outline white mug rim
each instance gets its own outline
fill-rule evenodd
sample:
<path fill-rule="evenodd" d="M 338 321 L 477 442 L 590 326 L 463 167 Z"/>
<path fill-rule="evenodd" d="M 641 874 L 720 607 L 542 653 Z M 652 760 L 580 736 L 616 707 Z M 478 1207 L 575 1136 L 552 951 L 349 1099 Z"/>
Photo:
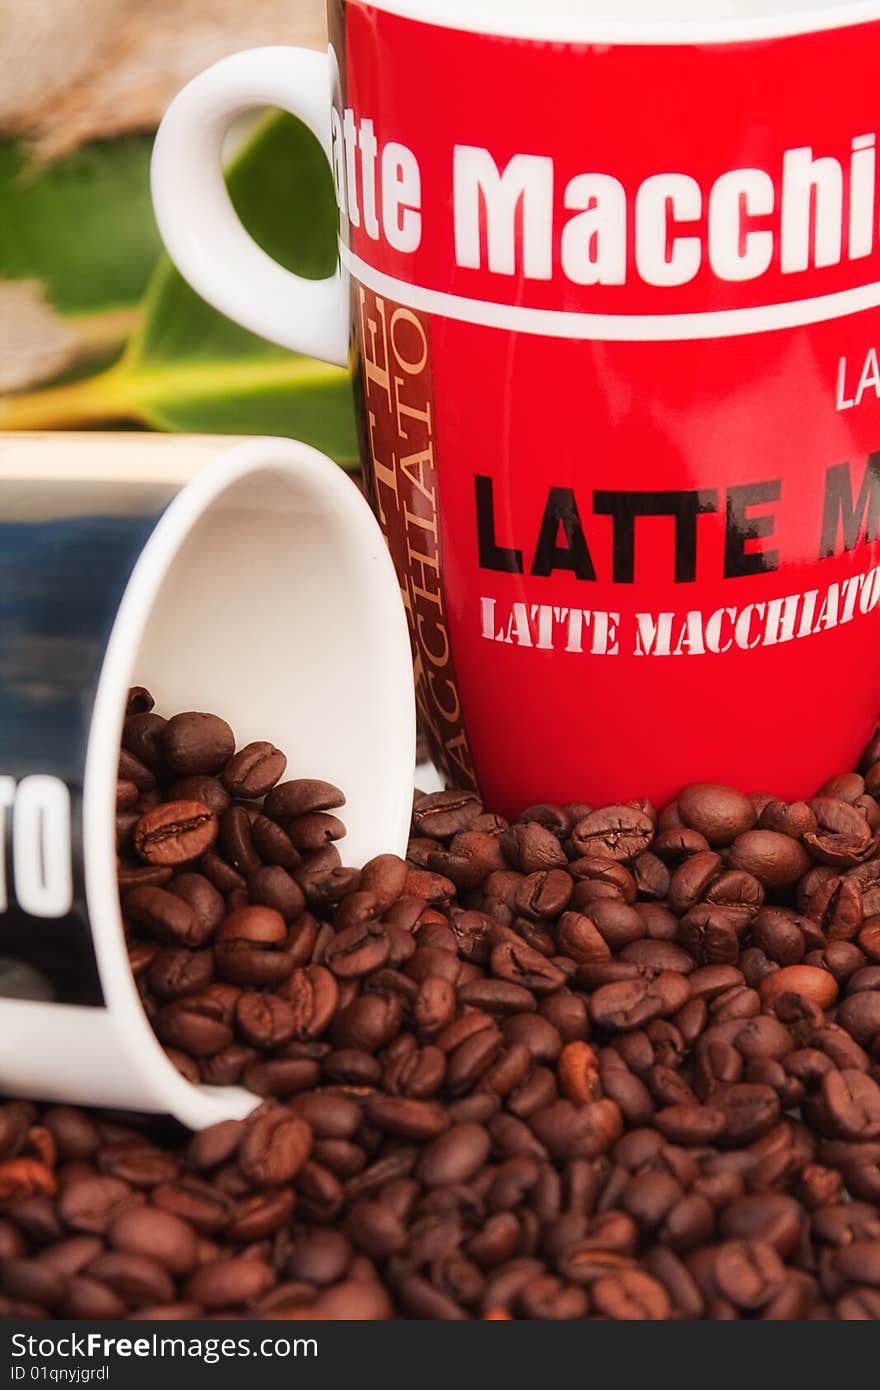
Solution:
<path fill-rule="evenodd" d="M 880 0 L 850 0 L 846 3 L 763 15 L 685 19 L 653 19 L 548 16 L 495 13 L 466 8 L 465 0 L 388 0 L 348 0 L 357 7 L 369 8 L 421 23 L 488 36 L 589 45 L 659 45 L 744 43 L 791 37 L 851 27 L 880 19 Z"/>

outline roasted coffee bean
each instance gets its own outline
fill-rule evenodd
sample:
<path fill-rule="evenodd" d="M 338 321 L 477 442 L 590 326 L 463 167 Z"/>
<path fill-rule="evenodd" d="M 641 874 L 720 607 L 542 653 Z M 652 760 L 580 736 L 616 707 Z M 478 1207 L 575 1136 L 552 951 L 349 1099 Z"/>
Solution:
<path fill-rule="evenodd" d="M 619 960 L 633 963 L 657 971 L 674 971 L 687 975 L 694 969 L 694 958 L 687 951 L 671 942 L 642 939 L 625 946 L 619 953 Z"/>
<path fill-rule="evenodd" d="M 236 753 L 225 765 L 222 776 L 223 783 L 233 797 L 258 798 L 264 796 L 279 780 L 285 771 L 287 763 L 286 755 L 269 742 L 251 742 Z"/>
<path fill-rule="evenodd" d="M 575 1041 L 566 1044 L 561 1051 L 558 1063 L 558 1082 L 561 1095 L 576 1104 L 586 1104 L 591 1101 L 598 1099 L 601 1093 L 601 1085 L 599 1077 L 599 1061 L 593 1048 L 583 1041 Z"/>
<path fill-rule="evenodd" d="M 559 967 L 525 944 L 512 941 L 502 941 L 491 950 L 490 965 L 493 973 L 509 983 L 518 985 L 536 994 L 551 993 L 565 985 L 565 976 Z"/>
<path fill-rule="evenodd" d="M 218 834 L 218 820 L 207 807 L 198 802 L 174 801 L 158 805 L 141 816 L 134 828 L 133 843 L 135 851 L 142 860 L 153 865 L 172 867 L 192 861 L 210 849 Z"/>
<path fill-rule="evenodd" d="M 752 829 L 756 820 L 755 809 L 750 799 L 732 787 L 709 783 L 691 785 L 680 793 L 676 803 L 679 815 L 684 824 L 704 835 L 710 845 L 730 845 L 737 837 Z"/>
<path fill-rule="evenodd" d="M 860 1140 L 877 1138 L 880 1134 L 880 1088 L 872 1078 L 857 1070 L 846 1069 L 827 1073 L 821 1080 L 821 1095 L 829 1121 L 834 1133 L 845 1139 Z"/>
<path fill-rule="evenodd" d="M 557 1030 L 564 1042 L 584 1040 L 589 1034 L 589 1020 L 586 1001 L 583 996 L 568 989 L 563 989 L 541 999 L 538 1004 L 538 1014 Z"/>
<path fill-rule="evenodd" d="M 623 805 L 616 805 L 592 812 L 576 824 L 571 835 L 573 845 L 580 855 L 595 853 L 623 862 L 634 859 L 643 851 L 650 847 L 654 834 L 654 826 L 649 816 L 635 808 Z"/>
<path fill-rule="evenodd" d="M 872 989 L 854 993 L 842 1001 L 837 1012 L 838 1023 L 859 1043 L 865 1047 L 870 1047 L 880 1032 L 880 993 Z"/>
<path fill-rule="evenodd" d="M 333 810 L 345 805 L 345 797 L 338 788 L 329 783 L 313 779 L 300 779 L 275 785 L 268 793 L 264 802 L 264 811 L 267 817 L 275 821 L 284 822 L 309 813 Z"/>
<path fill-rule="evenodd" d="M 446 1073 L 446 1059 L 441 1050 L 431 1045 L 421 1048 L 415 1045 L 413 1039 L 407 1036 L 398 1039 L 387 1051 L 385 1065 L 382 1072 L 382 1086 L 389 1095 L 400 1095 L 417 1099 L 432 1098 L 440 1089 Z"/>
<path fill-rule="evenodd" d="M 758 823 L 758 828 L 775 831 L 799 839 L 808 833 L 815 831 L 817 824 L 815 815 L 807 803 L 800 801 L 789 803 L 773 798 L 762 810 Z"/>
<path fill-rule="evenodd" d="M 662 1320 L 668 1317 L 671 1308 L 669 1296 L 663 1284 L 645 1272 L 635 1269 L 624 1269 L 617 1273 L 609 1273 L 598 1279 L 591 1286 L 591 1297 L 597 1309 L 607 1317 L 616 1320 Z"/>
<path fill-rule="evenodd" d="M 725 1114 L 725 1141 L 737 1145 L 748 1143 L 766 1133 L 778 1120 L 780 1112 L 780 1099 L 771 1088 L 764 1085 L 746 1083 L 721 1084 L 711 1092 L 711 1105 Z"/>
<path fill-rule="evenodd" d="M 362 888 L 363 873 L 358 884 L 353 885 L 352 891 L 345 893 L 336 911 L 335 924 L 338 931 L 364 923 L 369 920 L 382 917 L 386 909 L 398 907 L 400 900 L 395 901 L 395 894 L 388 895 L 383 889 L 371 890 Z M 395 876 L 402 892 L 408 870 L 406 865 L 392 856 L 382 856 L 395 864 Z M 415 922 L 420 917 L 424 906 L 422 902 L 417 901 L 412 915 Z M 394 924 L 390 918 L 382 918 L 386 925 Z M 399 907 L 394 916 L 395 921 L 401 915 Z M 402 925 L 409 926 L 409 922 Z"/>
<path fill-rule="evenodd" d="M 731 989 L 743 984 L 744 978 L 741 971 L 730 965 L 716 964 L 699 968 L 693 971 L 687 979 L 691 998 L 703 999 L 710 1003 Z"/>
<path fill-rule="evenodd" d="M 149 791 L 156 787 L 156 777 L 151 768 L 123 746 L 120 752 L 118 766 L 118 779 L 134 783 L 140 795 Z"/>
<path fill-rule="evenodd" d="M 194 994 L 168 1002 L 157 1014 L 155 1024 L 157 1035 L 163 1043 L 195 1058 L 208 1057 L 229 1046 L 233 1040 L 233 1028 L 216 1016 L 213 1007 L 204 1005 L 200 994 Z"/>
<path fill-rule="evenodd" d="M 199 774 L 181 779 L 172 784 L 167 792 L 171 801 L 193 801 L 203 804 L 219 819 L 230 806 L 231 799 L 229 793 L 218 778 L 206 775 Z"/>
<path fill-rule="evenodd" d="M 153 708 L 155 702 L 146 685 L 132 685 L 128 692 L 128 697 L 125 703 L 125 714 L 142 714 Z"/>
<path fill-rule="evenodd" d="M 433 1037 L 454 1020 L 456 1006 L 456 996 L 454 986 L 447 980 L 430 976 L 422 980 L 412 1007 L 412 1014 L 414 1022 L 421 1035 L 427 1038 Z"/>
<path fill-rule="evenodd" d="M 809 804 L 816 818 L 818 829 L 804 836 L 804 844 L 820 862 L 839 868 L 851 867 L 865 858 L 871 847 L 872 832 L 861 812 L 842 798 L 826 795 L 814 798 Z"/>
<path fill-rule="evenodd" d="M 408 1140 L 424 1141 L 435 1137 L 449 1126 L 448 1114 L 440 1104 L 431 1101 L 390 1096 L 374 1096 L 367 1103 L 364 1112 L 368 1120 L 384 1133 L 389 1133 Z"/>
<path fill-rule="evenodd" d="M 565 1159 L 576 1157 L 594 1158 L 606 1153 L 622 1132 L 622 1116 L 620 1108 L 613 1100 L 604 1098 L 583 1106 L 576 1106 L 567 1101 L 560 1100 L 533 1113 L 528 1119 L 531 1128 L 553 1157 Z"/>
<path fill-rule="evenodd" d="M 843 1186 L 843 1176 L 833 1169 L 817 1164 L 808 1164 L 802 1169 L 800 1177 L 799 1194 L 805 1206 L 812 1210 L 834 1203 L 841 1197 Z"/>
<path fill-rule="evenodd" d="M 165 726 L 165 720 L 153 710 L 141 710 L 127 715 L 122 726 L 122 747 L 147 767 L 154 773 L 159 773 L 164 770 L 164 753 L 161 744 L 161 732 Z"/>
<path fill-rule="evenodd" d="M 610 960 L 611 956 L 611 947 L 590 917 L 581 913 L 565 912 L 560 918 L 557 930 L 557 942 L 560 949 L 578 964 L 590 964 Z"/>
<path fill-rule="evenodd" d="M 801 921 L 796 914 L 781 908 L 765 907 L 755 915 L 751 925 L 751 937 L 756 946 L 760 947 L 770 959 L 782 966 L 796 965 L 802 961 L 806 951 L 805 941 Z"/>
<path fill-rule="evenodd" d="M 627 945 L 644 937 L 646 933 L 644 920 L 636 909 L 619 900 L 599 900 L 584 905 L 583 912 L 593 923 L 612 952 L 618 951 Z M 578 962 L 587 965 L 604 963 L 600 960 L 589 962 Z"/>
<path fill-rule="evenodd" d="M 677 1315 L 687 1319 L 698 1319 L 702 1317 L 705 1307 L 704 1299 L 696 1282 L 681 1259 L 673 1252 L 662 1246 L 656 1246 L 646 1254 L 644 1261 L 645 1269 L 662 1283 L 666 1289 Z"/>
<path fill-rule="evenodd" d="M 292 819 L 287 825 L 287 832 L 292 844 L 301 853 L 320 850 L 334 841 L 343 837 L 345 833 L 345 826 L 339 818 L 325 812 L 311 812 Z"/>
<path fill-rule="evenodd" d="M 510 980 L 477 979 L 472 982 L 459 984 L 457 998 L 460 1005 L 500 1017 L 505 1017 L 535 1007 L 535 995 L 527 988 Z M 462 971 L 458 970 L 456 975 L 460 977 Z"/>
<path fill-rule="evenodd" d="M 204 874 L 191 872 L 177 873 L 168 884 L 168 892 L 188 903 L 195 919 L 195 935 L 200 944 L 206 941 L 216 931 L 226 914 L 225 904 L 222 895 Z"/>
<path fill-rule="evenodd" d="M 569 863 L 567 871 L 575 881 L 577 897 L 583 902 L 612 898 L 620 899 L 629 904 L 635 903 L 638 890 L 633 873 L 622 862 L 601 854 L 591 852 Z"/>
<path fill-rule="evenodd" d="M 288 1001 L 293 1011 L 294 1036 L 302 1041 L 315 1039 L 321 1036 L 330 1024 L 337 1007 L 339 991 L 335 977 L 324 966 L 307 966 L 294 970 L 282 988 L 282 997 Z"/>
<path fill-rule="evenodd" d="M 825 1244 L 839 1247 L 850 1246 L 853 1242 L 872 1241 L 880 1239 L 880 1217 L 874 1207 L 862 1202 L 850 1202 L 820 1209 L 812 1216 L 812 1228 L 818 1240 Z"/>
<path fill-rule="evenodd" d="M 636 1126 L 650 1122 L 654 1109 L 654 1104 L 650 1092 L 640 1079 L 623 1063 L 611 1065 L 611 1056 L 603 1056 L 600 1074 L 600 1090 L 618 1105 L 628 1125 Z"/>
<path fill-rule="evenodd" d="M 653 1121 L 664 1137 L 674 1143 L 689 1147 L 702 1147 L 715 1142 L 724 1134 L 728 1123 L 727 1113 L 723 1109 L 709 1105 L 685 1105 L 670 1105 L 656 1112 Z"/>
<path fill-rule="evenodd" d="M 460 891 L 476 888 L 492 872 L 503 869 L 504 864 L 503 855 L 497 837 L 477 829 L 460 831 L 454 838 L 448 851 L 429 851 L 423 866 L 450 879 Z"/>
<path fill-rule="evenodd" d="M 728 869 L 718 874 L 712 881 L 706 891 L 706 901 L 727 908 L 736 919 L 742 930 L 745 926 L 745 921 L 759 910 L 764 900 L 764 889 L 758 879 L 752 874 L 740 869 Z"/>
<path fill-rule="evenodd" d="M 787 995 L 799 996 L 821 1008 L 828 1008 L 837 997 L 838 988 L 833 976 L 828 971 L 805 965 L 791 965 L 783 968 L 768 976 L 761 982 L 760 991 L 761 1002 L 765 1008 L 772 1008 Z"/>
<path fill-rule="evenodd" d="M 570 875 L 561 869 L 551 869 L 529 874 L 518 885 L 515 897 L 515 904 L 518 911 L 537 920 L 557 917 L 566 907 L 571 897 L 573 885 Z"/>
<path fill-rule="evenodd" d="M 840 1320 L 880 1320 L 880 1292 L 870 1288 L 857 1288 L 851 1290 L 837 1301 L 834 1308 L 834 1316 Z"/>
<path fill-rule="evenodd" d="M 720 1293 L 738 1307 L 752 1310 L 764 1306 L 780 1291 L 785 1279 L 785 1269 L 777 1253 L 772 1246 L 764 1241 L 755 1239 L 727 1242 L 718 1248 L 715 1260 L 714 1277 Z"/>
<path fill-rule="evenodd" d="M 824 784 L 819 793 L 820 797 L 836 798 L 853 804 L 865 792 L 865 779 L 857 772 L 846 772 L 833 777 Z"/>
<path fill-rule="evenodd" d="M 161 742 L 165 767 L 179 778 L 200 774 L 214 774 L 227 763 L 235 751 L 235 738 L 227 722 L 211 714 L 190 712 L 176 715 L 168 720 L 161 731 Z"/>
<path fill-rule="evenodd" d="M 291 1004 L 276 994 L 253 991 L 241 993 L 236 1005 L 236 1027 L 245 1042 L 262 1050 L 279 1048 L 294 1036 L 296 1029 L 296 1014 Z"/>
<path fill-rule="evenodd" d="M 403 1249 L 406 1245 L 408 1237 L 405 1225 L 389 1206 L 379 1201 L 363 1201 L 352 1206 L 347 1223 L 347 1229 L 356 1247 L 373 1259 L 383 1260 Z"/>
<path fill-rule="evenodd" d="M 692 854 L 676 868 L 671 878 L 668 899 L 669 906 L 679 915 L 685 914 L 702 899 L 722 869 L 722 858 L 715 852 L 707 850 Z"/>
<path fill-rule="evenodd" d="M 213 974 L 213 957 L 210 951 L 194 951 L 178 947 L 168 947 L 158 952 L 152 959 L 147 972 L 148 984 L 154 995 L 164 1001 L 179 998 L 202 989 L 210 982 Z"/>
<path fill-rule="evenodd" d="M 210 851 L 199 860 L 199 868 L 203 876 L 222 894 L 229 898 L 234 893 L 243 893 L 246 888 L 246 880 L 229 864 L 217 853 Z"/>
<path fill-rule="evenodd" d="M 413 813 L 413 827 L 416 834 L 431 836 L 440 839 L 447 838 L 470 827 L 482 812 L 482 806 L 477 796 L 471 792 L 444 791 L 415 797 Z"/>
<path fill-rule="evenodd" d="M 216 933 L 215 958 L 218 974 L 233 983 L 250 987 L 273 986 L 290 977 L 295 966 L 292 956 L 281 948 L 286 945 L 288 933 L 286 924 L 280 913 L 268 907 L 251 906 L 238 909 L 228 915 Z"/>
<path fill-rule="evenodd" d="M 237 1204 L 233 1219 L 225 1231 L 230 1240 L 252 1247 L 254 1242 L 259 1242 L 281 1230 L 289 1221 L 295 1202 L 294 1193 L 287 1191 L 273 1191 L 262 1193 L 257 1193 L 243 1199 Z"/>
<path fill-rule="evenodd" d="M 175 1284 L 165 1269 L 155 1261 L 141 1255 L 124 1252 L 112 1252 L 99 1256 L 88 1268 L 88 1279 L 98 1281 L 134 1308 L 170 1302 L 174 1298 Z"/>
<path fill-rule="evenodd" d="M 660 972 L 654 979 L 643 976 L 600 987 L 591 997 L 590 1012 L 593 1022 L 603 1028 L 623 1031 L 641 1027 L 652 1019 L 669 1016 L 686 1002 L 690 993 L 686 978 L 672 972 Z"/>
<path fill-rule="evenodd" d="M 691 855 L 709 851 L 709 842 L 702 834 L 687 827 L 678 826 L 661 828 L 652 845 L 652 852 L 669 864 L 678 864 Z"/>
<path fill-rule="evenodd" d="M 564 869 L 567 862 L 566 855 L 556 836 L 535 821 L 524 824 L 518 823 L 502 833 L 500 841 L 503 852 L 511 865 L 527 875 L 534 872 L 541 872 L 557 868 Z"/>
<path fill-rule="evenodd" d="M 80 1160 L 89 1158 L 100 1145 L 100 1132 L 92 1119 L 82 1111 L 66 1105 L 54 1105 L 45 1110 L 44 1124 L 55 1139 L 59 1157 L 65 1160 Z M 0 1130 L 9 1114 L 0 1111 Z"/>
<path fill-rule="evenodd" d="M 160 887 L 138 886 L 126 893 L 123 904 L 126 917 L 150 936 L 161 941 L 192 947 L 202 945 L 210 933 L 198 919 L 192 908 L 183 898 Z"/>
<path fill-rule="evenodd" d="M 275 1187 L 290 1181 L 304 1165 L 311 1150 L 313 1136 L 310 1127 L 302 1121 L 281 1111 L 269 1110 L 250 1122 L 247 1126 L 238 1148 L 238 1164 L 244 1176 L 257 1187 Z"/>
<path fill-rule="evenodd" d="M 788 1030 L 772 1016 L 762 1015 L 744 1023 L 743 1027 L 737 1030 L 734 1045 L 739 1053 L 747 1059 L 763 1059 L 781 1060 L 793 1050 L 794 1042 Z"/>
<path fill-rule="evenodd" d="M 116 789 L 116 812 L 130 811 L 139 799 L 139 792 L 135 782 L 119 778 Z"/>
<path fill-rule="evenodd" d="M 390 940 L 381 923 L 374 921 L 368 921 L 359 925 L 347 928 L 337 934 L 324 953 L 324 964 L 338 979 L 355 979 L 380 969 L 386 962 L 390 953 Z"/>
<path fill-rule="evenodd" d="M 469 1181 L 484 1164 L 489 1152 L 490 1144 L 489 1133 L 481 1126 L 472 1123 L 454 1125 L 432 1140 L 424 1150 L 419 1165 L 419 1176 L 429 1187 Z"/>
<path fill-rule="evenodd" d="M 367 994 L 354 998 L 349 1004 L 341 1004 L 332 1021 L 330 1029 L 331 1042 L 338 1048 L 353 1048 L 373 1052 L 386 1045 L 398 1032 L 403 1016 L 403 1004 L 399 997 L 392 995 Z"/>
<path fill-rule="evenodd" d="M 737 964 L 740 953 L 740 923 L 735 914 L 725 908 L 704 901 L 692 907 L 682 916 L 676 937 L 694 961 L 701 965 Z"/>
<path fill-rule="evenodd" d="M 251 902 L 255 905 L 269 907 L 279 912 L 287 923 L 295 922 L 305 910 L 305 897 L 299 885 L 287 870 L 278 865 L 267 865 L 259 867 L 250 874 L 248 880 L 248 890 Z"/>
<path fill-rule="evenodd" d="M 240 1256 L 206 1263 L 193 1274 L 185 1285 L 186 1296 L 205 1310 L 236 1308 L 251 1304 L 269 1289 L 275 1281 L 273 1270 L 265 1261 Z"/>
<path fill-rule="evenodd" d="M 79 1232 L 102 1235 L 107 1232 L 119 1214 L 135 1201 L 134 1191 L 129 1184 L 115 1178 L 97 1176 L 85 1177 L 65 1187 L 58 1199 L 58 1215 L 67 1229 Z"/>
<path fill-rule="evenodd" d="M 107 1285 L 85 1276 L 79 1276 L 68 1281 L 61 1309 L 61 1315 L 66 1318 L 77 1319 L 117 1319 L 125 1316 L 128 1306 L 124 1298 L 117 1294 Z"/>
<path fill-rule="evenodd" d="M 220 820 L 219 827 L 219 846 L 227 862 L 240 874 L 245 878 L 257 871 L 260 866 L 260 860 L 252 840 L 250 816 L 245 808 L 239 805 L 231 805 Z"/>
<path fill-rule="evenodd" d="M 638 892 L 642 897 L 652 899 L 663 899 L 668 893 L 671 875 L 667 866 L 659 856 L 649 851 L 644 851 L 636 857 L 632 864 L 632 870 Z"/>
<path fill-rule="evenodd" d="M 462 1042 L 449 1053 L 445 1077 L 446 1090 L 453 1096 L 459 1096 L 471 1090 L 497 1060 L 504 1049 L 504 1039 L 496 1027 L 492 1026 L 476 1033 Z"/>
<path fill-rule="evenodd" d="M 293 845 L 285 830 L 265 815 L 258 814 L 250 819 L 250 833 L 253 846 L 264 865 L 281 867 L 291 873 L 300 868 L 303 858 Z"/>
<path fill-rule="evenodd" d="M 809 856 L 801 843 L 789 836 L 766 830 L 750 830 L 739 835 L 733 842 L 730 852 L 730 861 L 733 866 L 751 873 L 764 885 L 773 888 L 785 887 L 793 883 L 805 873 L 810 866 Z"/>
<path fill-rule="evenodd" d="M 260 1060 L 250 1061 L 245 1065 L 242 1075 L 243 1084 L 257 1095 L 274 1097 L 280 1100 L 286 1100 L 315 1086 L 320 1076 L 318 1064 L 313 1059 L 277 1057 L 271 1060 Z"/>
<path fill-rule="evenodd" d="M 511 1045 L 524 1044 L 534 1060 L 542 1062 L 555 1063 L 562 1050 L 563 1040 L 559 1030 L 545 1018 L 536 1013 L 512 1014 L 501 1023 L 501 1030 L 506 1042 Z"/>

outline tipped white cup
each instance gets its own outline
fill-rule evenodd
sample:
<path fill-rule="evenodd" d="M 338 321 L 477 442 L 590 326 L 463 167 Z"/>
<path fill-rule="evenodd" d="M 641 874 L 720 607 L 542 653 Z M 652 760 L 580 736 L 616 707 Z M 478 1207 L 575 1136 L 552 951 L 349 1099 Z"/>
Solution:
<path fill-rule="evenodd" d="M 90 719 L 82 787 L 82 844 L 72 838 L 73 882 L 81 869 L 84 899 L 105 1006 L 86 1006 L 43 999 L 4 997 L 0 970 L 0 1086 L 7 1094 L 168 1113 L 193 1128 L 247 1113 L 260 1099 L 240 1088 L 193 1087 L 170 1064 L 144 1015 L 128 965 L 117 894 L 114 829 L 117 765 L 126 693 L 132 683 L 149 687 L 162 714 L 192 709 L 215 712 L 230 722 L 239 744 L 268 738 L 288 754 L 286 778 L 317 777 L 345 790 L 343 861 L 356 867 L 380 852 L 405 852 L 412 798 L 415 728 L 410 648 L 397 582 L 380 530 L 359 490 L 328 458 L 300 442 L 259 437 L 225 448 L 220 440 L 194 442 L 188 452 L 178 440 L 174 465 L 162 439 L 133 446 L 134 467 L 125 473 L 127 435 L 70 439 L 6 441 L 0 448 L 0 495 L 10 499 L 0 514 L 35 521 L 84 508 L 135 508 L 145 492 L 174 494 L 136 558 L 106 643 Z M 4 952 L 4 914 L 0 913 L 0 958 Z M 9 911 L 15 911 L 15 882 L 11 882 Z"/>

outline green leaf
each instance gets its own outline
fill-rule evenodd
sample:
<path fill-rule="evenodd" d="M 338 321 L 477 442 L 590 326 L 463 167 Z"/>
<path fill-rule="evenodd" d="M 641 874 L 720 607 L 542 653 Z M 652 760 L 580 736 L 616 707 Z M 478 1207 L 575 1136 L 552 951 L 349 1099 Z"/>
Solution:
<path fill-rule="evenodd" d="M 140 300 L 161 248 L 153 217 L 149 193 L 150 137 L 96 143 L 49 165 L 32 164 L 16 142 L 0 142 L 0 279 L 40 280 L 54 309 L 67 316 L 129 308 Z"/>
<path fill-rule="evenodd" d="M 281 350 L 237 326 L 197 297 L 166 257 L 161 258 L 144 298 L 140 324 L 121 359 L 102 375 L 0 402 L 0 428 L 66 428 L 133 420 L 154 428 L 204 432 L 281 434 L 302 438 L 349 466 L 357 461 L 351 384 L 347 371 Z M 336 208 L 329 168 L 317 141 L 299 121 L 283 112 L 263 120 L 228 169 L 229 192 L 246 227 L 265 249 L 289 269 L 312 279 L 331 274 L 336 260 Z"/>
<path fill-rule="evenodd" d="M 227 180 L 230 196 L 243 223 L 266 252 L 285 267 L 305 277 L 320 279 L 332 274 L 336 264 L 337 211 L 330 169 L 320 144 L 298 120 L 283 112 L 261 122 L 241 156 L 231 163 Z M 271 178 L 267 181 L 266 170 L 271 170 Z"/>

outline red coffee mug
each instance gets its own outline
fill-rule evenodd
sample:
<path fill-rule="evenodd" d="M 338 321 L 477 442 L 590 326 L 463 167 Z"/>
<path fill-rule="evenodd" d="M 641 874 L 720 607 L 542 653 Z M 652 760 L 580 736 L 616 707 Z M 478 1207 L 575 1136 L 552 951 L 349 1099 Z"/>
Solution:
<path fill-rule="evenodd" d="M 420 710 L 454 783 L 478 785 L 490 805 L 511 813 L 538 799 L 612 801 L 646 793 L 661 802 L 689 780 L 714 779 L 797 798 L 855 760 L 880 707 L 880 247 L 876 135 L 880 3 L 847 4 L 765 17 L 759 4 L 642 2 L 484 0 L 465 11 L 449 0 L 330 1 L 330 56 L 275 48 L 237 55 L 201 75 L 173 102 L 157 138 L 153 186 L 161 233 L 184 275 L 219 309 L 283 345 L 343 363 L 348 353 L 350 285 L 364 463 L 409 614 Z M 328 282 L 303 282 L 280 268 L 250 241 L 225 195 L 220 164 L 221 138 L 232 114 L 258 103 L 280 104 L 304 119 L 323 143 L 334 170 L 340 212 L 339 269 Z"/>

